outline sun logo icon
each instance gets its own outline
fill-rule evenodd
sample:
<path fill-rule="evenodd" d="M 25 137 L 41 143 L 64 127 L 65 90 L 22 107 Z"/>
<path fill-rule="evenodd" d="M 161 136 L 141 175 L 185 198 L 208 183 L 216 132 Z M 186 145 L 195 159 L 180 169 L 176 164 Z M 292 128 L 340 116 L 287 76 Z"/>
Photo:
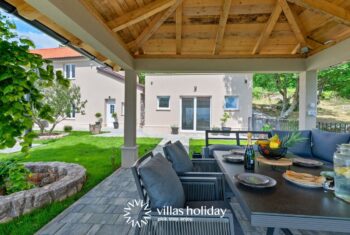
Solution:
<path fill-rule="evenodd" d="M 132 227 L 140 227 L 147 224 L 151 217 L 150 212 L 151 214 L 151 210 L 148 203 L 146 203 L 142 200 L 133 200 L 128 202 L 126 207 L 124 209 L 124 215 L 123 215 L 126 220 L 126 224 L 131 224 Z M 143 215 L 139 217 L 138 215 L 140 210 L 144 211 Z"/>

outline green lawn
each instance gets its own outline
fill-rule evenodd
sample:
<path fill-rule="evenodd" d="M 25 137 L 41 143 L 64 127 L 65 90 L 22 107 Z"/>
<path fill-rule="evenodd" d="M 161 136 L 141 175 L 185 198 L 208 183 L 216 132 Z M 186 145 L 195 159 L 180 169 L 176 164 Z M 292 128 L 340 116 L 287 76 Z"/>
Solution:
<path fill-rule="evenodd" d="M 203 139 L 190 139 L 189 144 L 190 145 L 189 148 L 190 155 L 191 157 L 194 152 L 199 153 L 203 152 L 202 151 L 202 147 L 206 146 L 205 145 L 205 140 Z M 236 145 L 236 140 L 229 139 L 231 140 L 211 140 L 210 139 L 209 144 L 223 144 L 232 145 Z M 245 145 L 247 143 L 246 140 L 241 140 L 241 145 Z"/>
<path fill-rule="evenodd" d="M 60 161 L 64 162 L 77 163 L 83 166 L 87 169 L 87 180 L 80 192 L 73 196 L 61 202 L 56 202 L 52 204 L 36 210 L 29 214 L 25 215 L 6 224 L 0 224 L 0 234 L 26 235 L 35 233 L 40 228 L 51 220 L 67 207 L 73 203 L 97 184 L 113 172 L 112 165 L 110 158 L 114 147 L 116 148 L 116 163 L 119 168 L 121 160 L 121 152 L 120 148 L 123 143 L 123 138 L 119 137 L 96 137 L 92 136 L 87 132 L 73 132 L 68 136 L 58 140 L 42 141 L 34 141 L 37 143 L 41 143 L 46 145 L 31 150 L 29 158 L 24 159 L 22 154 L 0 154 L 0 158 L 17 157 L 23 161 Z M 137 143 L 139 147 L 139 156 L 155 148 L 161 139 L 153 138 L 138 138 Z"/>

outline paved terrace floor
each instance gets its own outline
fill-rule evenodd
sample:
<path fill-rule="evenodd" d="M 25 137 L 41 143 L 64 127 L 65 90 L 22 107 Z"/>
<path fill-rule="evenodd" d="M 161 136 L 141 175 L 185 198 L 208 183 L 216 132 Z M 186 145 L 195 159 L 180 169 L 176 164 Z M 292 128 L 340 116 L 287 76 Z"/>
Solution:
<path fill-rule="evenodd" d="M 133 177 L 130 169 L 120 168 L 64 211 L 39 231 L 36 233 L 39 235 L 92 235 L 96 234 L 103 235 L 113 235 L 111 234 L 125 235 L 134 234 L 134 230 L 130 224 L 127 224 L 124 215 L 124 209 L 129 201 L 139 199 Z M 245 235 L 261 235 L 266 233 L 265 228 L 254 227 L 250 226 L 249 222 L 245 216 L 239 204 L 232 198 L 232 204 L 234 208 L 236 216 L 244 231 Z M 296 235 L 334 235 L 340 233 L 333 233 L 306 231 L 291 231 Z M 162 145 L 169 139 L 163 139 L 155 151 L 162 151 Z M 188 146 L 188 141 L 184 144 Z"/>

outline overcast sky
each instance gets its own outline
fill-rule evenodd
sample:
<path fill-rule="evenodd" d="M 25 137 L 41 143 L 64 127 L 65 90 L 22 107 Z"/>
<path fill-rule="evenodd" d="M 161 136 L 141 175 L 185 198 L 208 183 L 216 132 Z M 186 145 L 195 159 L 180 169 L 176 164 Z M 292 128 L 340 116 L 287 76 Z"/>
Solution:
<path fill-rule="evenodd" d="M 54 48 L 59 46 L 59 42 L 52 38 L 48 36 L 44 33 L 40 31 L 18 18 L 13 16 L 13 15 L 7 13 L 1 9 L 0 8 L 0 13 L 3 15 L 7 16 L 12 20 L 13 20 L 17 27 L 17 34 L 21 37 L 25 37 L 31 39 L 34 43 L 37 49 L 42 48 Z"/>

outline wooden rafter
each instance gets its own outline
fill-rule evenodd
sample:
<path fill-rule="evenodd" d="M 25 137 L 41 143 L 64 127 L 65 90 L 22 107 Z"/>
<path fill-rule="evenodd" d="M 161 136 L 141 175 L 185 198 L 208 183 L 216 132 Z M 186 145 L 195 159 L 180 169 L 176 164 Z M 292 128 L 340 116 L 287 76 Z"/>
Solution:
<path fill-rule="evenodd" d="M 108 22 L 107 21 L 108 28 L 109 27 L 115 32 L 117 32 L 129 26 L 133 25 L 154 15 L 172 6 L 175 2 L 175 0 L 157 0 L 148 4 L 143 7 L 138 8 L 125 14 L 124 14 L 117 18 Z"/>
<path fill-rule="evenodd" d="M 128 44 L 129 49 L 134 52 L 136 51 L 141 47 L 142 47 L 145 42 L 154 34 L 169 16 L 174 13 L 174 12 L 177 8 L 182 2 L 184 0 L 176 0 L 174 4 L 164 12 L 162 13 L 157 14 L 152 20 L 148 26 L 139 36 L 136 40 Z"/>
<path fill-rule="evenodd" d="M 182 40 L 182 7 L 182 3 L 181 6 L 180 4 L 176 10 L 176 54 L 181 54 Z"/>
<path fill-rule="evenodd" d="M 281 13 L 282 13 L 282 9 L 280 5 L 278 4 L 277 3 L 271 15 L 262 32 L 253 50 L 252 54 L 256 54 L 259 53 L 262 47 L 265 43 L 271 34 L 279 18 Z"/>
<path fill-rule="evenodd" d="M 214 50 L 214 54 L 219 54 L 220 50 L 221 49 L 225 31 L 226 25 L 230 10 L 232 0 L 224 0 L 223 4 L 222 11 L 220 18 L 218 29 L 216 37 L 216 41 Z"/>
<path fill-rule="evenodd" d="M 341 23 L 348 25 L 350 25 L 350 11 L 335 4 L 327 1 L 325 0 L 288 0 L 288 1 L 300 6 L 307 8 L 311 8 L 312 9 L 334 17 L 334 19 Z"/>
<path fill-rule="evenodd" d="M 290 7 L 287 1 L 285 0 L 278 0 L 281 7 L 289 23 L 291 28 L 295 35 L 298 42 L 297 46 L 296 47 L 292 52 L 292 54 L 298 53 L 297 52 L 297 50 L 307 45 L 307 43 L 305 37 L 305 33 L 304 28 L 300 21 L 298 16 L 297 15 Z"/>

